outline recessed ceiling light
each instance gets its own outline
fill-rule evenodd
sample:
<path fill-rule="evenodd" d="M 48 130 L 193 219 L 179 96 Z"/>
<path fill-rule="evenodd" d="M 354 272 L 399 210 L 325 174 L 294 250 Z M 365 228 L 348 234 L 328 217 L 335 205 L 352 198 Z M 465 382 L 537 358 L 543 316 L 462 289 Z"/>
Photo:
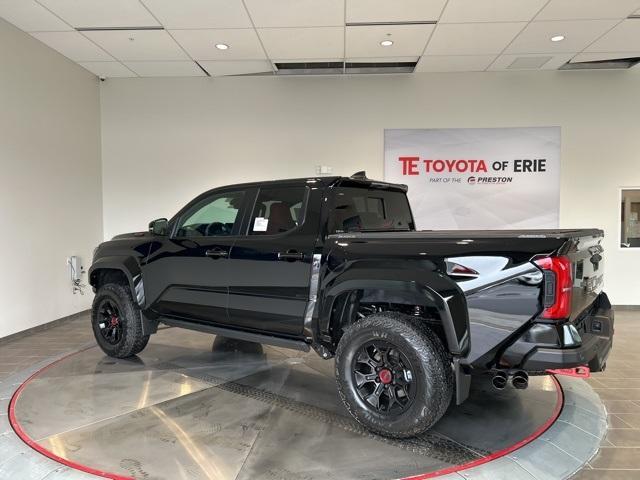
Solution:
<path fill-rule="evenodd" d="M 393 45 L 394 42 L 390 40 L 383 40 L 385 41 L 381 41 L 380 44 L 381 46 L 386 47 Z"/>
<path fill-rule="evenodd" d="M 561 41 L 565 39 L 565 36 L 563 35 L 554 35 L 556 36 L 552 36 L 550 40 L 553 42 L 557 42 Z"/>
<path fill-rule="evenodd" d="M 215 47 L 220 50 L 225 50 L 229 49 L 229 45 L 221 43 L 217 44 L 216 43 Z"/>

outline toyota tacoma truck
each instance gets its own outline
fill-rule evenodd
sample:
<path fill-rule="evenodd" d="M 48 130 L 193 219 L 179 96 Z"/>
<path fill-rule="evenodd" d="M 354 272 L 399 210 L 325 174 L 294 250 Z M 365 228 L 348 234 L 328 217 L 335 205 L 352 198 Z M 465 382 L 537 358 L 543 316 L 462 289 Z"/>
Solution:
<path fill-rule="evenodd" d="M 122 358 L 140 353 L 160 323 L 243 340 L 308 351 L 313 348 L 323 359 L 334 359 L 339 394 L 351 415 L 370 430 L 391 437 L 412 437 L 434 426 L 452 402 L 460 405 L 468 396 L 473 375 L 490 375 L 495 387 L 526 388 L 529 375 L 544 375 L 555 369 L 603 370 L 612 344 L 614 316 L 603 286 L 603 232 L 599 229 L 491 231 L 417 231 L 406 194 L 407 186 L 371 180 L 361 171 L 351 177 L 325 177 L 249 183 L 216 188 L 195 198 L 171 219 L 153 220 L 146 232 L 119 235 L 97 246 L 88 276 L 95 293 L 92 309 L 92 325 L 98 344 L 107 355 Z"/>

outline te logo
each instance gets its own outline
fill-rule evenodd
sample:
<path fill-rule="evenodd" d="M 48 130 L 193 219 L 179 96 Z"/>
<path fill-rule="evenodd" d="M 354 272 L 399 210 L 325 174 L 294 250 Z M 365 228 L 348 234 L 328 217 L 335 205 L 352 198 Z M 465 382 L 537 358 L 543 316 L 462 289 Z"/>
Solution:
<path fill-rule="evenodd" d="M 470 176 L 469 178 L 468 176 L 467 182 L 470 184 L 476 184 L 476 177 L 474 176 Z"/>

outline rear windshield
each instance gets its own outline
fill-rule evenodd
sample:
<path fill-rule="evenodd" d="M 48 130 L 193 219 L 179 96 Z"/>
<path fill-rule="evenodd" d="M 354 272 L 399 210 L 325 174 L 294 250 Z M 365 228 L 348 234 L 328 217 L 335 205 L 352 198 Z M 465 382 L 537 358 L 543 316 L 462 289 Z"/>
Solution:
<path fill-rule="evenodd" d="M 335 189 L 334 205 L 330 221 L 330 233 L 339 233 L 363 231 L 405 231 L 414 229 L 413 221 L 406 195 L 402 192 L 362 187 L 353 188 L 349 187 L 339 187 Z"/>

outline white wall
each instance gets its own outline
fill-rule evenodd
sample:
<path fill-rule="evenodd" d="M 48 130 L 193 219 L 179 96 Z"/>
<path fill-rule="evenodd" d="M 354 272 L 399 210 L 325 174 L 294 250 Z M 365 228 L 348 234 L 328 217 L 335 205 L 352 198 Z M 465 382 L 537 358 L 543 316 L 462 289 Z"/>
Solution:
<path fill-rule="evenodd" d="M 66 259 L 70 255 L 81 255 L 88 269 L 93 247 L 102 239 L 102 221 L 100 151 L 100 123 L 98 81 L 93 75 L 4 21 L 0 20 L 0 223 L 0 257 L 2 261 L 2 274 L 0 278 L 0 337 L 66 316 L 88 308 L 92 298 L 90 288 L 85 296 L 72 295 Z"/>
<path fill-rule="evenodd" d="M 110 79 L 101 85 L 102 111 L 104 223 L 105 237 L 132 230 L 143 230 L 152 218 L 173 215 L 180 206 L 205 189 L 229 183 L 264 179 L 315 175 L 315 164 L 332 165 L 335 173 L 347 175 L 364 168 L 372 178 L 382 178 L 383 128 L 485 127 L 558 125 L 562 126 L 561 221 L 562 227 L 598 227 L 606 229 L 606 287 L 615 304 L 640 304 L 640 251 L 618 251 L 619 186 L 640 184 L 640 70 L 634 71 L 429 74 L 402 76 L 274 78 L 262 77 L 159 79 Z"/>

